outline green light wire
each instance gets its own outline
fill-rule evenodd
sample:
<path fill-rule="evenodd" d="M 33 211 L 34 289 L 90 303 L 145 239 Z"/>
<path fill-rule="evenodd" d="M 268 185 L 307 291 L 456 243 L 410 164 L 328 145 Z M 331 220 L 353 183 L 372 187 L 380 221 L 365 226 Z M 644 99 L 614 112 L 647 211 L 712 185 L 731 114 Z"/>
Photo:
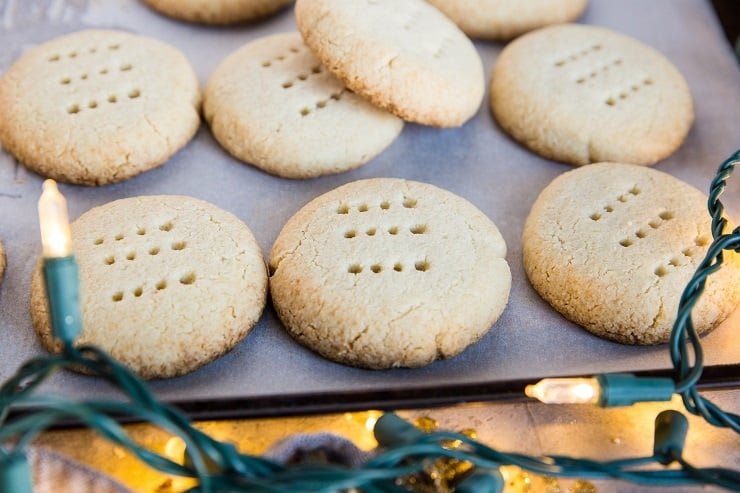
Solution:
<path fill-rule="evenodd" d="M 703 371 L 703 352 L 699 337 L 694 327 L 691 317 L 691 311 L 701 297 L 708 277 L 719 269 L 724 262 L 724 250 L 734 250 L 740 252 L 740 226 L 735 228 L 731 233 L 725 233 L 727 222 L 720 196 L 724 191 L 727 180 L 734 170 L 735 165 L 740 163 L 740 149 L 721 164 L 711 184 L 708 199 L 708 211 L 712 218 L 711 229 L 714 240 L 708 249 L 707 253 L 684 290 L 679 302 L 679 309 L 669 342 L 670 354 L 675 376 L 676 390 L 682 397 L 685 408 L 690 412 L 703 418 L 712 425 L 727 427 L 740 434 L 740 416 L 724 411 L 699 394 L 696 387 Z M 691 364 L 691 355 L 692 351 L 694 360 L 693 368 Z"/>
<path fill-rule="evenodd" d="M 178 409 L 158 401 L 138 377 L 98 348 L 87 346 L 76 348 L 67 343 L 62 354 L 35 358 L 22 365 L 15 374 L 0 387 L 0 445 L 0 479 L 3 467 L 13 467 L 13 462 L 39 433 L 62 422 L 77 422 L 97 431 L 109 441 L 125 448 L 144 463 L 166 474 L 194 478 L 198 485 L 187 491 L 194 493 L 251 492 L 283 493 L 303 491 L 332 492 L 357 488 L 366 493 L 397 493 L 410 491 L 398 479 L 423 472 L 441 458 L 468 462 L 474 466 L 477 476 L 509 464 L 543 476 L 591 479 L 617 479 L 650 486 L 714 485 L 740 492 L 740 472 L 721 468 L 696 468 L 682 458 L 679 451 L 656 451 L 652 456 L 629 458 L 604 462 L 560 456 L 536 457 L 498 451 L 461 434 L 447 432 L 407 434 L 411 443 L 395 443 L 358 468 L 314 464 L 284 465 L 265 458 L 239 453 L 233 445 L 217 441 L 193 427 L 189 419 Z M 707 278 L 721 267 L 725 250 L 740 250 L 740 228 L 725 234 L 726 221 L 722 216 L 724 208 L 719 198 L 740 156 L 740 150 L 721 165 L 711 187 L 708 204 L 712 220 L 713 241 L 703 261 L 682 294 L 679 311 L 670 342 L 670 353 L 675 372 L 676 391 L 682 395 L 687 410 L 703 417 L 710 423 L 740 432 L 739 416 L 724 411 L 700 395 L 696 389 L 702 371 L 703 357 L 700 341 L 691 321 L 691 311 L 702 294 Z M 74 402 L 58 397 L 34 397 L 32 392 L 56 370 L 82 368 L 86 372 L 104 379 L 126 396 L 127 400 Z M 186 456 L 183 465 L 136 444 L 121 423 L 120 419 L 148 422 L 182 439 L 186 446 Z M 9 411 L 22 405 L 25 413 L 11 420 Z M 462 445 L 453 449 L 447 446 L 453 441 Z M 662 467 L 674 463 L 681 467 Z"/>

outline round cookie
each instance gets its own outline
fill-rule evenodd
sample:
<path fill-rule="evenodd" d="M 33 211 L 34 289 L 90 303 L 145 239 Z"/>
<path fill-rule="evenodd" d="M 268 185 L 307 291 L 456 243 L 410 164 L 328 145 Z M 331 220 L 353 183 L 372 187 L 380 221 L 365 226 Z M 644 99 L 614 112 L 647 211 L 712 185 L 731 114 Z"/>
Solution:
<path fill-rule="evenodd" d="M 71 224 L 72 245 L 79 267 L 83 329 L 75 344 L 93 344 L 102 348 L 145 379 L 174 377 L 195 370 L 230 350 L 245 337 L 260 317 L 266 302 L 267 278 L 264 260 L 259 247 L 248 227 L 233 215 L 207 202 L 186 196 L 143 196 L 113 201 L 88 211 Z M 45 289 L 40 264 L 33 277 L 31 293 L 31 313 L 34 329 L 45 347 L 55 353 L 62 348 L 51 332 Z"/>
<path fill-rule="evenodd" d="M 682 76 L 669 61 L 654 49 L 625 35 L 599 27 L 569 24 L 540 29 L 517 38 L 503 49 L 492 71 L 490 101 L 493 113 L 501 127 L 515 139 L 542 156 L 576 165 L 582 165 L 602 161 L 626 162 L 643 165 L 651 165 L 671 154 L 682 144 L 693 122 L 693 103 L 688 87 Z"/>
<path fill-rule="evenodd" d="M 60 37 L 32 49 L 18 60 L 0 80 L 0 143 L 33 171 L 60 181 L 85 185 L 100 185 L 125 180 L 164 163 L 193 137 L 199 125 L 200 92 L 198 79 L 190 64 L 178 50 L 158 40 L 114 30 L 87 30 Z"/>
<path fill-rule="evenodd" d="M 149 6 L 160 13 L 173 18 L 190 22 L 210 24 L 230 24 L 256 20 L 274 13 L 289 4 L 293 0 L 143 0 Z"/>
<path fill-rule="evenodd" d="M 227 57 L 209 78 L 204 97 L 204 114 L 217 141 L 235 157 L 275 175 L 291 178 L 306 178 L 345 171 L 366 163 L 394 141 L 404 127 L 402 120 L 374 106 L 350 91 L 335 77 L 325 69 L 303 42 L 298 32 L 271 35 L 249 43 Z"/>
<path fill-rule="evenodd" d="M 588 0 L 529 0 L 525 2 L 518 0 L 426 0 L 453 20 L 467 35 L 473 38 L 484 39 L 507 40 L 527 32 L 550 25 L 574 21 L 582 15 L 586 8 Z"/>
<path fill-rule="evenodd" d="M 599 163 L 564 173 L 544 188 L 535 202 L 525 224 L 523 235 L 523 265 L 532 285 L 545 300 L 564 316 L 598 336 L 626 344 L 655 344 L 667 341 L 676 318 L 681 293 L 704 257 L 712 240 L 706 196 L 695 188 L 663 172 L 635 165 L 611 163 Z M 740 304 L 740 254 L 725 252 L 725 266 L 709 278 L 705 291 L 693 311 L 692 318 L 697 331 L 704 334 L 718 325 Z"/>
<path fill-rule="evenodd" d="M 449 192 L 428 184 L 391 178 L 376 178 L 349 183 L 320 196 L 306 205 L 287 222 L 273 245 L 269 261 L 271 297 L 278 315 L 289 332 L 296 340 L 327 358 L 348 365 L 373 369 L 397 367 L 420 367 L 441 358 L 453 357 L 481 338 L 498 318 L 506 306 L 512 278 L 505 257 L 506 245 L 496 226 L 479 210 L 465 200 Z"/>
<path fill-rule="evenodd" d="M 423 0 L 375 0 L 368 2 L 349 2 L 342 0 L 297 0 L 295 7 L 296 22 L 305 41 L 327 68 L 344 82 L 346 86 L 379 107 L 384 108 L 405 120 L 438 127 L 451 127 L 460 126 L 477 112 L 483 97 L 485 83 L 481 59 L 472 43 L 451 20 Z"/>

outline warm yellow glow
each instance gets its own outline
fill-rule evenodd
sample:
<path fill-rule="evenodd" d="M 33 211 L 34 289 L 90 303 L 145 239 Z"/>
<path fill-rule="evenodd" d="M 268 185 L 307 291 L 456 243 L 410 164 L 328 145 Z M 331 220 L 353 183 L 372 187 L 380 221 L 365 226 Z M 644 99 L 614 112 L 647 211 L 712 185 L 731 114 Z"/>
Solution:
<path fill-rule="evenodd" d="M 545 403 L 598 403 L 600 396 L 601 389 L 598 381 L 594 378 L 550 378 L 542 380 L 534 385 L 529 385 L 524 389 L 527 396 L 535 398 Z"/>
<path fill-rule="evenodd" d="M 38 203 L 38 207 L 43 255 L 48 258 L 55 258 L 68 256 L 71 251 L 71 236 L 67 212 L 66 201 L 58 189 L 55 180 L 47 179 L 43 184 L 43 191 Z"/>
<path fill-rule="evenodd" d="M 165 444 L 164 451 L 165 456 L 174 461 L 181 463 L 183 460 L 186 444 L 180 437 L 174 436 L 169 438 Z"/>
<path fill-rule="evenodd" d="M 379 414 L 373 413 L 366 419 L 365 424 L 366 431 L 367 430 L 372 432 L 380 416 Z"/>

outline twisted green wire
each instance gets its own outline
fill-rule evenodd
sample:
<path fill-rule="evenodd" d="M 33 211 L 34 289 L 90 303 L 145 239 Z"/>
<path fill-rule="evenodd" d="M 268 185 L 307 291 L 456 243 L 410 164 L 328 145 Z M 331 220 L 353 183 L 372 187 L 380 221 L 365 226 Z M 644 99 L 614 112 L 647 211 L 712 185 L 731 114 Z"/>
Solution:
<path fill-rule="evenodd" d="M 669 343 L 671 360 L 674 368 L 674 378 L 676 385 L 676 392 L 681 395 L 685 407 L 689 412 L 702 417 L 708 422 L 716 426 L 727 427 L 740 434 L 740 416 L 724 411 L 700 394 L 695 387 L 701 376 L 703 367 L 703 353 L 699 338 L 691 318 L 691 311 L 701 297 L 708 277 L 719 269 L 724 262 L 724 250 L 734 250 L 740 252 L 740 226 L 729 233 L 724 233 L 728 222 L 723 215 L 725 210 L 720 198 L 726 187 L 727 180 L 734 170 L 735 165 L 740 163 L 740 149 L 721 164 L 711 184 L 708 199 L 708 210 L 712 218 L 711 229 L 714 240 L 708 249 L 706 255 L 684 290 L 680 299 L 677 318 L 672 331 Z M 691 356 L 693 352 L 694 362 L 691 367 Z"/>

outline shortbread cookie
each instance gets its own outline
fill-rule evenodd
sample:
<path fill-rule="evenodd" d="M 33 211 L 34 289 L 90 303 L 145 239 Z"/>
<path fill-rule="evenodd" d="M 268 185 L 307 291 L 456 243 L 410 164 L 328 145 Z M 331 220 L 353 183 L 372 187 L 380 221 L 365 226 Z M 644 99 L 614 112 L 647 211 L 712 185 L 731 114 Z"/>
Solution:
<path fill-rule="evenodd" d="M 146 379 L 173 377 L 193 371 L 230 350 L 247 335 L 262 313 L 266 300 L 267 278 L 264 260 L 259 247 L 247 226 L 231 214 L 201 200 L 183 196 L 143 196 L 114 201 L 92 209 L 72 223 L 73 248 L 79 267 L 83 320 L 83 331 L 75 344 L 93 344 L 102 348 Z M 60 351 L 60 345 L 52 336 L 41 270 L 37 269 L 32 281 L 31 310 L 34 329 L 45 347 L 51 351 Z"/>
<path fill-rule="evenodd" d="M 464 199 L 429 184 L 390 178 L 378 178 L 349 183 L 314 199 L 289 220 L 274 243 L 269 261 L 271 296 L 278 315 L 292 336 L 301 343 L 327 358 L 344 364 L 373 369 L 423 366 L 439 358 L 453 357 L 485 335 L 506 307 L 512 278 L 505 257 L 506 245 L 496 226 L 480 211 Z"/>
<path fill-rule="evenodd" d="M 275 175 L 292 178 L 305 178 L 344 171 L 366 163 L 394 141 L 404 127 L 402 120 L 372 105 L 347 89 L 342 82 L 325 69 L 303 42 L 298 32 L 271 35 L 249 43 L 227 57 L 218 67 L 210 78 L 206 88 L 204 100 L 204 114 L 218 142 L 235 157 Z"/>
<path fill-rule="evenodd" d="M 652 48 L 624 35 L 599 27 L 570 24 L 545 28 L 524 35 L 507 45 L 501 53 L 493 69 L 491 84 L 491 108 L 501 127 L 515 139 L 544 157 L 579 165 L 602 161 L 626 162 L 643 165 L 651 165 L 671 154 L 682 144 L 693 122 L 693 106 L 690 92 L 682 76 L 668 60 Z"/>
<path fill-rule="evenodd" d="M 557 178 L 540 193 L 526 221 L 523 234 L 523 265 L 532 285 L 544 299 L 563 315 L 598 336 L 628 344 L 653 344 L 666 342 L 676 319 L 680 295 L 705 255 L 712 240 L 705 195 L 691 186 L 663 172 L 635 165 L 608 163 L 599 163 L 565 173 Z M 719 325 L 740 304 L 740 255 L 725 251 L 725 266 L 709 278 L 705 291 L 693 312 L 692 318 L 698 333 L 704 333 Z"/>
<path fill-rule="evenodd" d="M 427 0 L 453 20 L 466 34 L 473 38 L 486 39 L 507 40 L 532 30 L 550 25 L 574 21 L 582 15 L 587 6 L 588 0 Z"/>
<path fill-rule="evenodd" d="M 143 0 L 155 10 L 170 17 L 191 22 L 211 24 L 229 24 L 255 20 L 274 13 L 289 4 L 292 0 Z"/>
<path fill-rule="evenodd" d="M 189 63 L 177 49 L 157 40 L 114 30 L 92 30 L 78 32 L 55 39 L 32 49 L 13 65 L 0 81 L 0 143 L 34 172 L 65 182 L 87 185 L 99 185 L 125 180 L 164 163 L 190 140 L 199 126 L 200 89 L 197 77 Z"/>
<path fill-rule="evenodd" d="M 297 0 L 295 8 L 297 25 L 307 44 L 327 68 L 338 77 L 351 89 L 378 106 L 386 109 L 406 120 L 439 127 L 452 127 L 461 125 L 475 114 L 482 101 L 485 83 L 481 59 L 472 43 L 451 20 L 423 0 L 378 0 L 358 2 L 348 2 L 344 0 Z"/>

